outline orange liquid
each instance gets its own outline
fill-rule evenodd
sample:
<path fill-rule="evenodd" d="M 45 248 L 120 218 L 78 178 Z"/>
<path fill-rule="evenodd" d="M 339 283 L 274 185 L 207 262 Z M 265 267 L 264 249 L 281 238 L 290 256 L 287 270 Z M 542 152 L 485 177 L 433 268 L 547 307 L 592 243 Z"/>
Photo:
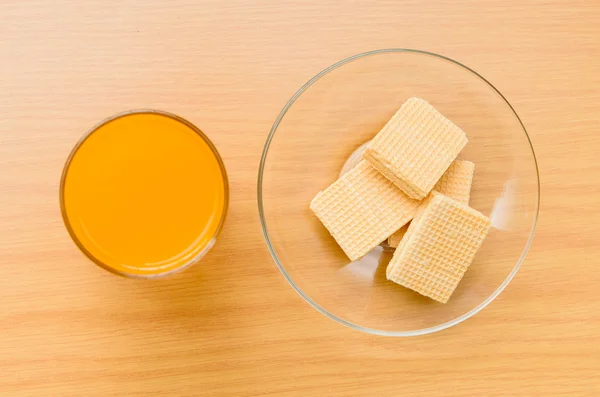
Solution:
<path fill-rule="evenodd" d="M 132 113 L 108 121 L 89 135 L 72 156 L 63 180 L 63 214 L 71 234 L 85 253 L 104 266 L 119 273 L 130 275 L 149 276 L 167 273 L 194 262 L 211 247 L 222 223 L 227 201 L 226 178 L 218 158 L 211 147 L 197 131 L 183 122 L 159 113 Z"/>

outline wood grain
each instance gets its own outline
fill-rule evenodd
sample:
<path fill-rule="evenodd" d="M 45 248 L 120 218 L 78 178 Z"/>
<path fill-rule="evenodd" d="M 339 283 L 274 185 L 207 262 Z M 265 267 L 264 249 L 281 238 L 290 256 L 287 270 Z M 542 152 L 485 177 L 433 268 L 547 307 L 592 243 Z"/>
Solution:
<path fill-rule="evenodd" d="M 596 266 L 600 255 L 600 150 L 598 112 L 600 100 L 600 4 L 592 1 L 352 1 L 344 2 L 240 1 L 106 1 L 100 2 L 5 0 L 0 5 L 0 311 L 0 395 L 5 396 L 385 396 L 412 395 L 435 396 L 592 396 L 600 393 L 600 277 Z M 270 126 L 287 99 L 314 74 L 335 61 L 366 50 L 392 47 L 418 48 L 443 54 L 465 63 L 493 82 L 515 107 L 529 131 L 538 156 L 542 185 L 542 207 L 535 242 L 519 274 L 499 298 L 481 313 L 456 327 L 428 336 L 408 338 L 375 337 L 346 328 L 317 313 L 290 288 L 273 263 L 262 238 L 256 205 L 256 177 L 260 155 Z M 78 252 L 61 223 L 58 204 L 58 183 L 63 162 L 79 136 L 104 117 L 130 108 L 158 108 L 178 114 L 197 124 L 213 139 L 227 164 L 231 186 L 231 210 L 221 239 L 202 264 L 174 277 L 153 281 L 122 280 L 92 265 Z"/>

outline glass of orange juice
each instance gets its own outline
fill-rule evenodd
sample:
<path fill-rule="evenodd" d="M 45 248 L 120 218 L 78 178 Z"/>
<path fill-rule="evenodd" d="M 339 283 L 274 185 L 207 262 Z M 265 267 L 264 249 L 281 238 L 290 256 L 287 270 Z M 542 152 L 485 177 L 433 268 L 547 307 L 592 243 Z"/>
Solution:
<path fill-rule="evenodd" d="M 215 147 L 202 131 L 184 119 L 165 112 L 153 110 L 136 110 L 122 113 L 105 120 L 84 136 L 74 148 L 67 160 L 62 176 L 60 188 L 61 212 L 67 229 L 75 243 L 93 262 L 114 273 L 125 276 L 147 278 L 161 276 L 181 270 L 198 261 L 214 244 L 226 217 L 229 196 L 227 175 L 223 162 Z"/>

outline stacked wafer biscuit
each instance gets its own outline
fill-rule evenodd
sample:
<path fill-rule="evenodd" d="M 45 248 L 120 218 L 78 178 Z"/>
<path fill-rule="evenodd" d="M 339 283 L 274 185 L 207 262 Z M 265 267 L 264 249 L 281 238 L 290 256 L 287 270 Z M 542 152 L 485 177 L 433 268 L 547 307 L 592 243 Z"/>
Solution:
<path fill-rule="evenodd" d="M 464 204 L 468 205 L 469 203 L 472 181 L 474 173 L 474 163 L 467 161 L 455 160 L 436 184 L 433 190 L 443 194 Z M 397 247 L 407 230 L 409 225 L 405 225 L 395 233 L 388 238 L 387 242 L 389 246 L 393 248 Z"/>
<path fill-rule="evenodd" d="M 416 199 L 424 199 L 467 143 L 466 135 L 462 130 L 447 119 L 425 101 L 417 98 L 411 98 L 405 102 L 392 118 L 375 137 L 368 146 L 363 156 L 378 170 L 394 183 L 409 196 Z"/>
<path fill-rule="evenodd" d="M 474 163 L 455 159 L 467 142 L 466 134 L 423 99 L 411 98 L 405 102 L 392 118 L 374 138 L 354 153 L 346 163 L 339 179 L 327 188 L 317 194 L 310 204 L 312 210 L 352 261 L 358 260 L 386 239 L 390 247 L 397 247 L 386 273 L 388 279 L 440 302 L 446 303 L 474 258 L 490 228 L 490 220 L 479 212 L 468 206 L 474 170 Z"/>

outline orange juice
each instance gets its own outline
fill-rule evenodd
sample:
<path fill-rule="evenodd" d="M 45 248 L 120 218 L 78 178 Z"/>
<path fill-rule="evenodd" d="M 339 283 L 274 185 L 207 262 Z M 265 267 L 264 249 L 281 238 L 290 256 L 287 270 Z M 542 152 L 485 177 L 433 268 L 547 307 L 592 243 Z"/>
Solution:
<path fill-rule="evenodd" d="M 147 277 L 165 274 L 182 268 L 198 260 L 212 245 L 225 217 L 228 198 L 227 178 L 220 157 L 208 139 L 197 129 L 185 120 L 165 113 L 149 111 L 124 113 L 105 122 L 91 132 L 77 145 L 66 164 L 61 186 L 61 205 L 64 219 L 71 236 L 84 253 L 97 263 L 118 274 Z"/>

